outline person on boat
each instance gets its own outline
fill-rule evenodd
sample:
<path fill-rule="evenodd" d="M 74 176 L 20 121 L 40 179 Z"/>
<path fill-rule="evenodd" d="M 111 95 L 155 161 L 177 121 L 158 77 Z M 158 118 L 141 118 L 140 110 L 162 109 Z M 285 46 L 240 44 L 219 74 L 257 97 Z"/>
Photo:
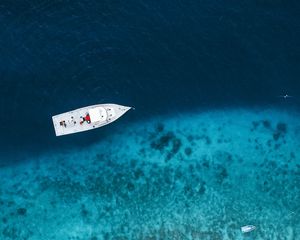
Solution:
<path fill-rule="evenodd" d="M 91 120 L 89 114 L 87 113 L 85 117 L 81 117 L 83 116 L 79 117 L 83 119 L 82 120 L 80 123 L 81 125 L 86 121 L 89 125 L 91 122 Z"/>
<path fill-rule="evenodd" d="M 66 124 L 64 120 L 62 121 L 60 121 L 60 126 L 62 126 L 66 127 Z"/>
<path fill-rule="evenodd" d="M 89 125 L 91 122 L 90 116 L 87 112 L 86 118 L 85 116 L 85 119 Z"/>

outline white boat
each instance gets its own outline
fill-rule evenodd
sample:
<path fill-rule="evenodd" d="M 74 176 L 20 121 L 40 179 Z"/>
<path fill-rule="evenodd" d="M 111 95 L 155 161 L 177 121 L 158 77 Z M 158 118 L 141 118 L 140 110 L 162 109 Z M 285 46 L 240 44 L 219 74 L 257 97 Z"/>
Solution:
<path fill-rule="evenodd" d="M 241 231 L 244 233 L 250 232 L 256 229 L 256 226 L 252 225 L 248 225 L 241 227 Z"/>
<path fill-rule="evenodd" d="M 53 116 L 52 119 L 54 126 L 56 136 L 60 136 L 70 134 L 81 132 L 98 128 L 113 122 L 119 118 L 129 110 L 131 109 L 131 107 L 114 104 L 96 104 L 98 105 L 93 105 L 81 108 L 71 111 Z"/>

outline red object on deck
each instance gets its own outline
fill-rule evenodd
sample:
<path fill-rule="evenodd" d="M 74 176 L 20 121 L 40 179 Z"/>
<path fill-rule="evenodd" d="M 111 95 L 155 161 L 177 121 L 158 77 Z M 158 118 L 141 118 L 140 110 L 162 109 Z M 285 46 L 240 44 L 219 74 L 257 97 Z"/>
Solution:
<path fill-rule="evenodd" d="M 85 118 L 85 120 L 90 122 L 91 120 L 89 114 L 87 114 Z"/>

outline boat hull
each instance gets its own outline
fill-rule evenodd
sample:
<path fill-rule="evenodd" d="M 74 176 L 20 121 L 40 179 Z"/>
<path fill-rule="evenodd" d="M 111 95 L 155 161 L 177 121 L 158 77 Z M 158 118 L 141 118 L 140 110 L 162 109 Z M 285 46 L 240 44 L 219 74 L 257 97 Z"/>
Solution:
<path fill-rule="evenodd" d="M 111 123 L 115 121 L 132 108 L 130 107 L 124 106 L 116 104 L 96 104 L 98 105 L 93 105 L 81 108 L 60 114 L 53 116 L 52 119 L 55 131 L 56 136 L 60 136 L 65 135 L 77 133 L 94 129 L 104 126 Z"/>

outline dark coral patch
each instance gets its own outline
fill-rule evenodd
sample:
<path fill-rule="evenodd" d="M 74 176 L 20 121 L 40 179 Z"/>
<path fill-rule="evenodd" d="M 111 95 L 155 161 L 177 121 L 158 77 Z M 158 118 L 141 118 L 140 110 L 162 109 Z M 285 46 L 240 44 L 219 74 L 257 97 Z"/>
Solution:
<path fill-rule="evenodd" d="M 215 169 L 216 179 L 218 183 L 222 184 L 224 180 L 228 177 L 228 173 L 226 168 L 223 166 L 219 164 L 218 163 L 215 167 Z"/>
<path fill-rule="evenodd" d="M 274 149 L 277 150 L 281 147 L 281 144 L 278 143 L 274 145 Z"/>
<path fill-rule="evenodd" d="M 204 160 L 202 164 L 203 167 L 208 168 L 210 167 L 209 161 L 205 159 Z"/>
<path fill-rule="evenodd" d="M 4 235 L 4 239 L 19 239 L 20 234 L 20 230 L 19 230 L 14 226 L 7 226 L 3 229 L 2 234 L 3 237 Z"/>
<path fill-rule="evenodd" d="M 262 129 L 262 127 L 268 130 L 271 130 L 272 129 L 272 125 L 271 121 L 267 120 L 262 120 L 260 121 L 254 121 L 252 122 L 252 126 L 251 131 L 257 130 L 258 128 Z"/>
<path fill-rule="evenodd" d="M 207 184 L 203 181 L 203 183 L 202 181 L 198 188 L 198 193 L 202 195 L 205 193 L 206 189 L 205 185 Z"/>
<path fill-rule="evenodd" d="M 156 126 L 156 131 L 160 133 L 163 132 L 164 128 L 164 125 L 162 123 L 158 123 Z"/>
<path fill-rule="evenodd" d="M 225 162 L 230 164 L 232 163 L 234 159 L 232 155 L 233 154 L 228 153 L 230 152 L 222 151 L 217 151 L 214 156 L 214 159 L 218 162 Z"/>
<path fill-rule="evenodd" d="M 88 217 L 89 213 L 88 210 L 87 210 L 85 205 L 83 203 L 81 206 L 81 212 L 80 212 L 82 217 L 84 218 Z"/>
<path fill-rule="evenodd" d="M 185 148 L 185 154 L 188 156 L 190 156 L 192 152 L 192 149 L 190 147 L 186 147 L 188 148 Z"/>
<path fill-rule="evenodd" d="M 183 173 L 181 169 L 179 168 L 175 170 L 175 178 L 177 179 L 181 179 L 183 177 Z"/>
<path fill-rule="evenodd" d="M 194 139 L 195 138 L 191 135 L 190 134 L 187 138 L 189 142 L 192 142 Z"/>
<path fill-rule="evenodd" d="M 9 220 L 5 217 L 4 218 L 3 216 L 2 221 L 5 225 L 8 221 Z"/>
<path fill-rule="evenodd" d="M 157 140 L 151 143 L 151 147 L 154 149 L 162 151 L 163 149 L 164 151 L 164 148 L 168 146 L 171 141 L 175 136 L 172 132 L 167 132 L 166 134 L 162 136 Z"/>
<path fill-rule="evenodd" d="M 170 160 L 174 155 L 178 153 L 182 145 L 182 144 L 181 140 L 177 137 L 175 135 L 173 132 L 170 131 L 165 134 L 161 136 L 157 139 L 151 143 L 151 147 L 156 150 L 158 150 L 162 153 L 165 153 L 166 155 L 166 161 Z"/>
<path fill-rule="evenodd" d="M 278 123 L 276 129 L 276 130 L 273 134 L 273 139 L 276 141 L 278 141 L 280 137 L 284 137 L 285 133 L 286 135 L 287 129 L 287 125 L 284 123 Z"/>
<path fill-rule="evenodd" d="M 207 136 L 205 136 L 206 144 L 209 145 L 211 144 L 211 139 Z"/>
<path fill-rule="evenodd" d="M 136 180 L 139 179 L 144 176 L 144 172 L 139 168 L 137 168 L 134 172 L 134 177 Z"/>
<path fill-rule="evenodd" d="M 132 182 L 128 182 L 127 184 L 127 188 L 129 192 L 130 192 L 134 191 L 135 187 L 133 183 Z"/>
<path fill-rule="evenodd" d="M 284 123 L 278 123 L 277 126 L 277 131 L 284 134 L 287 132 L 287 125 Z"/>
<path fill-rule="evenodd" d="M 169 154 L 168 152 L 165 158 L 165 162 L 168 162 L 170 159 L 171 161 L 172 155 L 169 151 Z"/>
<path fill-rule="evenodd" d="M 262 123 L 265 128 L 270 129 L 271 127 L 271 122 L 268 120 L 263 120 Z"/>
<path fill-rule="evenodd" d="M 172 154 L 176 154 L 180 149 L 182 145 L 181 140 L 177 138 L 173 139 L 173 141 Z"/>
<path fill-rule="evenodd" d="M 17 210 L 17 214 L 22 216 L 26 215 L 27 211 L 27 209 L 25 208 L 18 208 Z"/>
<path fill-rule="evenodd" d="M 273 138 L 276 142 L 280 137 L 281 136 L 280 132 L 276 132 L 274 133 L 273 134 Z"/>

